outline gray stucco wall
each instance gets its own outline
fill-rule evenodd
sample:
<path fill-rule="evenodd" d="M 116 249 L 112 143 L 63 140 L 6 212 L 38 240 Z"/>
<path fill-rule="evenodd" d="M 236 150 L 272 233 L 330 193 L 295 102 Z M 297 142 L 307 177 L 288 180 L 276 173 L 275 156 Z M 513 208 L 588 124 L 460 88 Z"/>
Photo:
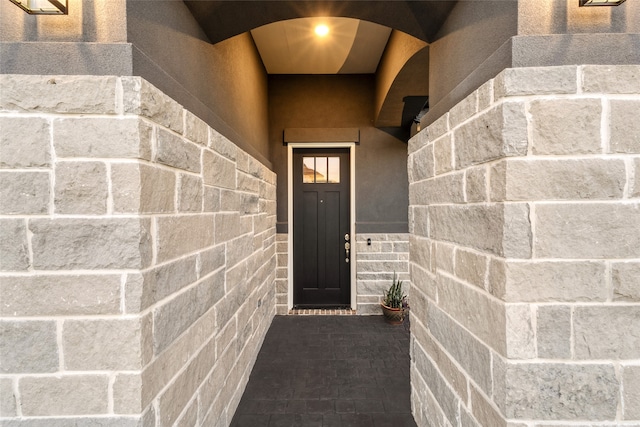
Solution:
<path fill-rule="evenodd" d="M 360 128 L 360 143 L 356 148 L 356 219 L 358 232 L 407 232 L 407 219 L 408 193 L 406 163 L 407 147 L 406 143 L 372 126 L 374 105 L 375 76 L 369 75 L 314 76 L 281 76 L 269 77 L 270 138 L 272 159 L 278 178 L 278 216 L 279 232 L 285 232 L 287 219 L 287 150 L 283 143 L 283 130 L 289 128 Z"/>
<path fill-rule="evenodd" d="M 211 44 L 184 3 L 173 1 L 127 1 L 128 40 L 133 44 L 133 73 L 147 79 L 266 165 L 270 166 L 267 132 L 268 123 L 267 102 L 267 82 L 266 73 L 251 37 L 246 33 L 216 44 Z"/>

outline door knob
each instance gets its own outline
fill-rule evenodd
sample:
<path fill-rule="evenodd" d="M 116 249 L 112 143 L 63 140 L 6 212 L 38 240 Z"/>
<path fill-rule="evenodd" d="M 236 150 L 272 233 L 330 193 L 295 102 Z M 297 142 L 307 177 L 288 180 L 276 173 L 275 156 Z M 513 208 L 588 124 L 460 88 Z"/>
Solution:
<path fill-rule="evenodd" d="M 347 240 L 347 243 L 350 239 L 350 237 L 348 233 L 346 233 L 344 238 L 346 242 Z"/>

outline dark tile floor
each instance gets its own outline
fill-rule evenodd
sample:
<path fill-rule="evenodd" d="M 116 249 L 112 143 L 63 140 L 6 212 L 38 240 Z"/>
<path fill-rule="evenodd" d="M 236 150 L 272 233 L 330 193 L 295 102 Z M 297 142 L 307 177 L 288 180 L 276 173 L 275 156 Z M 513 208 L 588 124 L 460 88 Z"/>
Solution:
<path fill-rule="evenodd" d="M 367 426 L 416 426 L 410 407 L 409 344 L 408 325 L 398 326 L 387 325 L 381 316 L 276 316 L 266 336 L 244 394 L 231 424 L 233 427 L 286 426 Z"/>

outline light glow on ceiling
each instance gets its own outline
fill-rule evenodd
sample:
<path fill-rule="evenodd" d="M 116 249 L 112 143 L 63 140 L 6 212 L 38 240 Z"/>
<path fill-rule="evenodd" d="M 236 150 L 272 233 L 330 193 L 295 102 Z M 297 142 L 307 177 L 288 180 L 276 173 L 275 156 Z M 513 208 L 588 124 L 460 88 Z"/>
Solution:
<path fill-rule="evenodd" d="M 315 34 L 320 37 L 324 37 L 328 35 L 329 33 L 329 28 L 328 26 L 323 24 L 320 24 L 315 27 Z"/>

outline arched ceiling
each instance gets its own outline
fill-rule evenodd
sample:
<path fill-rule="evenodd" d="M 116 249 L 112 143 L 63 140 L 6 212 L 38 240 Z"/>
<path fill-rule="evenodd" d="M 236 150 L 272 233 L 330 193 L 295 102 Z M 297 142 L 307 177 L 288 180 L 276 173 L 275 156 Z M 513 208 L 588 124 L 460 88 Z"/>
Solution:
<path fill-rule="evenodd" d="M 346 17 L 368 21 L 399 30 L 427 42 L 432 42 L 442 24 L 458 0 L 398 0 L 384 1 L 376 0 L 340 1 L 319 1 L 297 0 L 293 1 L 275 0 L 241 1 L 215 0 L 184 0 L 212 44 L 273 22 L 297 18 L 325 16 Z"/>

